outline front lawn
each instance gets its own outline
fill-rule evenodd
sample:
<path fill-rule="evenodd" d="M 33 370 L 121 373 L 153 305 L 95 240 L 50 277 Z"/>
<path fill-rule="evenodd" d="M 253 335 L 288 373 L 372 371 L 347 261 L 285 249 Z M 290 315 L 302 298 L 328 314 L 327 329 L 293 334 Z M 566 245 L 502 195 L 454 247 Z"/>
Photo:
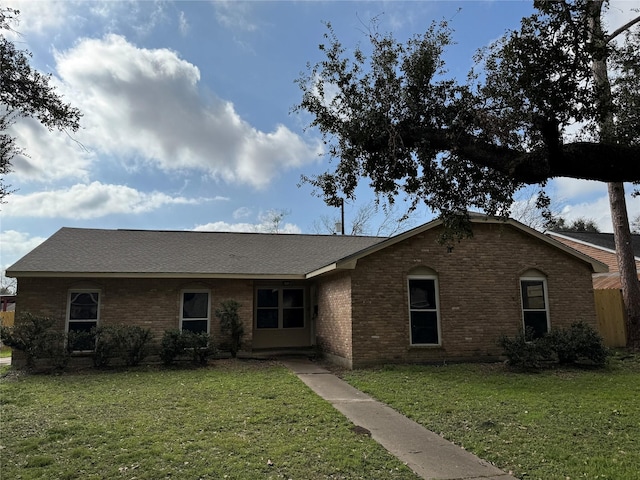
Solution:
<path fill-rule="evenodd" d="M 343 377 L 354 386 L 381 400 L 426 427 L 520 478 L 531 479 L 636 479 L 640 470 L 640 357 L 614 358 L 604 370 L 557 369 L 536 373 L 516 373 L 501 365 L 394 366 L 343 373 Z"/>
<path fill-rule="evenodd" d="M 289 371 L 277 365 L 257 362 L 222 361 L 208 368 L 191 370 L 135 369 L 124 371 L 75 373 L 55 376 L 9 374 L 0 381 L 1 426 L 0 431 L 0 468 L 2 478 L 23 479 L 241 479 L 417 479 L 410 470 L 370 438 L 352 432 L 350 423 L 329 404 L 315 395 Z"/>

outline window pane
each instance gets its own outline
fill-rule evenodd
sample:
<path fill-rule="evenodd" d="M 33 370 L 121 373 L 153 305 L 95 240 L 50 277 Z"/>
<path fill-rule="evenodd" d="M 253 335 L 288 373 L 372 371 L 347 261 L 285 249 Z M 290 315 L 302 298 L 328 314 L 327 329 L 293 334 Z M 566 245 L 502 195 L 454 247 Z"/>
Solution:
<path fill-rule="evenodd" d="M 547 333 L 547 316 L 546 311 L 524 311 L 524 321 L 525 329 L 532 328 L 534 332 L 533 334 L 533 338 L 538 338 L 542 336 Z"/>
<path fill-rule="evenodd" d="M 410 296 L 410 309 L 436 309 L 435 290 L 435 281 L 431 279 L 420 279 L 418 280 L 409 280 Z"/>
<path fill-rule="evenodd" d="M 183 320 L 182 325 L 182 331 L 190 331 L 194 333 L 207 333 L 207 320 Z"/>
<path fill-rule="evenodd" d="M 192 318 L 208 318 L 209 293 L 205 292 L 198 293 L 194 292 L 185 292 L 183 295 L 183 318 L 187 319 Z"/>
<path fill-rule="evenodd" d="M 521 284 L 522 288 L 523 306 L 524 309 L 546 309 L 545 305 L 543 281 L 537 281 L 522 281 Z"/>
<path fill-rule="evenodd" d="M 99 292 L 83 292 L 81 293 L 71 293 L 71 299 L 69 319 L 72 320 L 88 320 L 90 319 L 97 320 L 98 316 L 98 306 Z"/>
<path fill-rule="evenodd" d="M 300 328 L 304 327 L 304 309 L 300 308 L 294 309 L 283 309 L 283 328 Z"/>
<path fill-rule="evenodd" d="M 278 328 L 278 309 L 257 309 L 257 328 Z"/>
<path fill-rule="evenodd" d="M 259 289 L 257 292 L 257 307 L 278 307 L 278 289 Z"/>
<path fill-rule="evenodd" d="M 412 344 L 438 344 L 439 341 L 438 337 L 437 314 L 435 311 L 430 312 L 420 311 L 411 311 L 411 340 Z"/>
<path fill-rule="evenodd" d="M 95 337 L 90 333 L 93 328 L 98 326 L 96 321 L 74 321 L 69 323 L 68 329 L 69 331 L 69 340 L 72 350 L 77 351 L 87 351 L 95 349 Z"/>
<path fill-rule="evenodd" d="M 304 307 L 304 293 L 302 289 L 283 289 L 283 308 L 298 307 Z"/>

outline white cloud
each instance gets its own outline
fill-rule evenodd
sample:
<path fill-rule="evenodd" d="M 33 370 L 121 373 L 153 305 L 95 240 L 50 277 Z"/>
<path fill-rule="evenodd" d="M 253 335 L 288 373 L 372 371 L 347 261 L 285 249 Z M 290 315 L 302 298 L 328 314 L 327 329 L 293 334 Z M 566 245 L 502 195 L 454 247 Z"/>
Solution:
<path fill-rule="evenodd" d="M 80 219 L 96 218 L 112 214 L 138 214 L 152 211 L 171 204 L 197 204 L 202 203 L 208 199 L 191 199 L 183 197 L 173 197 L 160 192 L 145 193 L 123 185 L 108 185 L 96 181 L 88 185 L 78 184 L 66 189 L 38 192 L 25 195 L 13 194 L 8 197 L 7 203 L 3 207 L 3 215 L 9 217 L 63 218 Z"/>
<path fill-rule="evenodd" d="M 196 231 L 208 231 L 231 232 L 265 233 L 273 233 L 273 224 L 266 221 L 263 221 L 259 223 L 245 223 L 241 222 L 237 223 L 229 223 L 222 221 L 218 221 L 210 223 L 196 226 L 193 230 Z M 279 226 L 277 233 L 286 234 L 298 234 L 303 232 L 296 224 L 286 223 Z"/>
<path fill-rule="evenodd" d="M 251 214 L 251 209 L 248 207 L 240 207 L 234 211 L 232 215 L 234 219 L 245 218 L 249 217 Z"/>
<path fill-rule="evenodd" d="M 234 30 L 254 31 L 257 30 L 257 25 L 250 20 L 251 5 L 245 2 L 241 2 L 225 0 L 219 0 L 213 3 L 216 17 L 219 23 L 225 27 Z"/>
<path fill-rule="evenodd" d="M 233 182 L 249 184 L 255 187 L 265 187 L 280 171 L 316 161 L 321 150 L 320 142 L 310 146 L 299 136 L 280 124 L 271 132 L 259 131 L 240 118 L 231 103 L 211 95 L 206 99 L 198 89 L 200 73 L 198 68 L 167 49 L 139 49 L 119 35 L 109 35 L 102 39 L 84 39 L 69 51 L 56 53 L 57 67 L 67 95 L 84 114 L 84 130 L 79 138 L 89 148 L 104 154 L 119 156 L 124 162 L 153 163 L 164 171 L 194 169 L 208 172 L 211 176 Z"/>
<path fill-rule="evenodd" d="M 606 183 L 602 182 L 569 178 L 557 178 L 552 181 L 557 196 L 562 199 L 571 199 L 582 198 L 587 196 L 607 194 L 607 187 Z"/>
<path fill-rule="evenodd" d="M 594 220 L 601 232 L 613 232 L 608 195 L 605 194 L 590 201 L 567 205 L 562 209 L 561 216 L 570 223 L 579 218 L 582 218 Z M 640 197 L 632 197 L 628 190 L 626 196 L 627 210 L 630 221 L 640 213 Z"/>
<path fill-rule="evenodd" d="M 94 155 L 75 140 L 77 134 L 57 131 L 50 131 L 33 118 L 20 118 L 10 129 L 10 133 L 18 139 L 17 143 L 24 151 L 26 155 L 18 155 L 12 160 L 13 174 L 17 178 L 40 182 L 49 182 L 57 180 L 80 179 L 87 182 L 90 175 L 91 165 Z"/>
<path fill-rule="evenodd" d="M 4 276 L 5 270 L 26 254 L 46 240 L 47 238 L 35 236 L 31 237 L 28 233 L 21 232 L 13 230 L 8 230 L 0 233 L 0 267 L 2 271 L 2 275 L 0 279 L 1 286 L 14 285 L 15 280 L 9 279 Z"/>
<path fill-rule="evenodd" d="M 185 11 L 180 11 L 178 18 L 179 30 L 182 35 L 185 36 L 188 34 L 190 27 L 189 23 L 184 12 Z"/>
<path fill-rule="evenodd" d="M 20 11 L 19 20 L 19 25 L 12 27 L 23 36 L 29 33 L 39 34 L 43 34 L 52 29 L 57 29 L 67 25 L 76 23 L 77 17 L 72 13 L 70 7 L 73 2 L 50 1 L 42 2 L 38 1 L 16 0 L 3 1 L 3 7 L 15 9 Z M 10 37 L 13 39 L 19 38 L 17 37 Z"/>

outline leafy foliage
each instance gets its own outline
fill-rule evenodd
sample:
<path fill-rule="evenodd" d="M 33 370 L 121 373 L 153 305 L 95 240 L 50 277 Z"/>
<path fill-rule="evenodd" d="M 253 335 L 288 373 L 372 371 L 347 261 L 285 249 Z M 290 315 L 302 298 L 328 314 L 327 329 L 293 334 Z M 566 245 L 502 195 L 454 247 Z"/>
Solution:
<path fill-rule="evenodd" d="M 99 367 L 107 366 L 113 358 L 122 358 L 127 366 L 134 366 L 139 364 L 148 354 L 148 348 L 151 338 L 151 330 L 149 329 L 134 325 L 104 325 L 92 330 L 91 336 L 94 340 L 94 346 L 92 354 L 94 366 Z"/>
<path fill-rule="evenodd" d="M 80 111 L 69 104 L 65 103 L 50 83 L 51 75 L 45 75 L 32 68 L 29 64 L 31 53 L 17 48 L 3 33 L 0 37 L 0 107 L 0 177 L 0 201 L 10 192 L 9 186 L 4 183 L 4 178 L 11 170 L 11 159 L 23 151 L 16 145 L 15 138 L 6 132 L 18 117 L 33 117 L 50 130 L 56 129 L 76 131 L 79 127 Z M 11 8 L 0 8 L 0 31 L 12 30 L 11 25 L 17 21 L 19 11 Z"/>
<path fill-rule="evenodd" d="M 127 366 L 136 366 L 147 356 L 149 344 L 151 340 L 151 329 L 133 325 L 123 325 L 118 332 L 118 344 Z"/>
<path fill-rule="evenodd" d="M 462 85 L 447 76 L 441 54 L 452 41 L 452 32 L 446 23 L 432 24 L 425 33 L 401 42 L 377 31 L 375 23 L 369 33 L 370 51 L 358 46 L 351 53 L 341 44 L 330 24 L 321 46 L 325 59 L 309 67 L 297 80 L 303 99 L 293 110 L 310 112 L 310 127 L 320 130 L 331 157 L 337 161 L 333 169 L 316 176 L 302 176 L 329 205 L 338 206 L 342 197 L 352 199 L 360 179 L 367 179 L 376 194 L 392 204 L 400 193 L 411 199 L 413 208 L 420 201 L 446 217 L 462 217 L 450 223 L 465 233 L 466 210 L 476 209 L 506 217 L 515 192 L 525 184 L 541 185 L 540 207 L 549 201 L 543 191 L 547 179 L 560 176 L 606 181 L 640 181 L 639 146 L 640 125 L 637 114 L 626 115 L 628 102 L 640 96 L 636 73 L 640 65 L 636 34 L 628 34 L 623 48 L 613 44 L 603 32 L 595 32 L 589 25 L 595 3 L 582 0 L 553 2 L 544 0 L 535 2 L 539 12 L 522 20 L 521 29 L 508 34 L 478 54 L 467 84 Z M 592 60 L 609 54 L 613 71 L 618 75 L 611 103 L 596 102 L 602 92 L 593 79 Z M 615 115 L 615 142 L 602 142 L 597 133 L 603 115 Z M 568 127 L 585 125 L 578 136 L 568 136 Z"/>
<path fill-rule="evenodd" d="M 552 359 L 553 352 L 548 343 L 543 337 L 538 338 L 534 338 L 534 333 L 532 329 L 525 332 L 521 332 L 513 338 L 502 336 L 498 343 L 503 348 L 503 353 L 507 358 L 508 364 L 516 368 L 529 369 L 538 369 L 549 363 Z"/>
<path fill-rule="evenodd" d="M 160 358 L 166 366 L 173 364 L 177 356 L 184 352 L 184 348 L 182 338 L 182 332 L 176 328 L 171 330 L 166 330 L 163 335 L 161 342 Z"/>
<path fill-rule="evenodd" d="M 174 364 L 177 358 L 184 355 L 189 355 L 193 364 L 200 365 L 206 365 L 209 357 L 216 353 L 216 349 L 210 335 L 204 332 L 198 333 L 187 331 L 181 331 L 177 329 L 172 329 L 164 332 L 161 344 L 160 358 L 166 366 Z"/>
<path fill-rule="evenodd" d="M 27 367 L 32 368 L 35 364 L 36 359 L 42 357 L 46 350 L 47 340 L 50 336 L 51 329 L 54 324 L 54 320 L 48 317 L 38 316 L 25 312 L 16 319 L 14 326 L 9 327 L 5 326 L 0 327 L 0 335 L 2 343 L 14 349 L 21 351 L 25 354 Z"/>
<path fill-rule="evenodd" d="M 565 219 L 561 217 L 557 218 L 552 226 L 553 229 L 558 230 L 578 232 L 584 232 L 599 233 L 600 231 L 596 223 L 593 219 L 589 219 L 581 217 L 577 219 L 570 223 L 567 223 Z"/>
<path fill-rule="evenodd" d="M 215 314 L 220 320 L 220 327 L 222 333 L 229 336 L 229 349 L 233 358 L 235 358 L 242 345 L 242 338 L 244 334 L 244 328 L 239 316 L 238 311 L 240 304 L 234 300 L 227 300 L 220 303 L 220 308 L 216 309 Z"/>
<path fill-rule="evenodd" d="M 591 365 L 600 366 L 605 365 L 609 353 L 600 336 L 592 327 L 582 322 L 578 322 L 565 329 L 554 329 L 542 337 L 534 338 L 533 331 L 528 330 L 517 335 L 513 338 L 505 336 L 500 338 L 499 343 L 510 365 L 518 368 L 529 369 L 538 369 L 553 363 L 568 364 L 586 363 Z"/>

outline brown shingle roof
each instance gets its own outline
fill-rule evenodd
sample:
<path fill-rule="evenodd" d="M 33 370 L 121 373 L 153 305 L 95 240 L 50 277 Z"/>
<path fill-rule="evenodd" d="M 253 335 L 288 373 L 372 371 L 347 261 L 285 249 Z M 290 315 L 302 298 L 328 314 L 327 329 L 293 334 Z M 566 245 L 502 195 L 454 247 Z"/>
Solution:
<path fill-rule="evenodd" d="M 368 237 L 325 235 L 302 235 L 214 232 L 118 230 L 63 228 L 9 268 L 7 274 L 13 276 L 99 274 L 155 276 L 190 276 L 197 275 L 210 276 L 259 277 L 264 276 L 301 277 L 308 273 L 384 240 L 380 237 Z"/>

